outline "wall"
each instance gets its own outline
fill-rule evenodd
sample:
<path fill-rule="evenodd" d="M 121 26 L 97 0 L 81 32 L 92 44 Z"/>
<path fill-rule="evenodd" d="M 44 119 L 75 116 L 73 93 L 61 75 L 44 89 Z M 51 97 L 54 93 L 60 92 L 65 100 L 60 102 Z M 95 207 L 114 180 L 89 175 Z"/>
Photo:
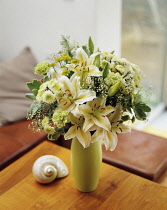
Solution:
<path fill-rule="evenodd" d="M 5 60 L 18 54 L 24 46 L 30 46 L 39 61 L 43 60 L 49 53 L 57 51 L 60 47 L 59 43 L 61 39 L 61 35 L 70 35 L 71 40 L 76 40 L 80 43 L 83 44 L 87 43 L 87 39 L 90 34 L 97 44 L 102 42 L 103 47 L 108 46 L 114 47 L 118 52 L 120 49 L 120 18 L 116 18 L 120 16 L 121 9 L 120 4 L 121 0 L 112 0 L 114 1 L 105 0 L 111 10 L 106 13 L 107 5 L 101 0 L 35 0 L 27 0 L 29 1 L 21 0 L 1 0 L 0 3 L 0 43 L 0 60 Z M 104 26 L 103 20 L 107 18 L 107 14 L 108 14 L 108 23 Z M 112 10 L 116 17 L 114 20 L 111 16 Z M 111 40 L 115 44 L 111 46 Z M 108 45 L 107 41 L 109 37 L 109 45 Z M 115 3 L 117 7 L 115 10 Z"/>

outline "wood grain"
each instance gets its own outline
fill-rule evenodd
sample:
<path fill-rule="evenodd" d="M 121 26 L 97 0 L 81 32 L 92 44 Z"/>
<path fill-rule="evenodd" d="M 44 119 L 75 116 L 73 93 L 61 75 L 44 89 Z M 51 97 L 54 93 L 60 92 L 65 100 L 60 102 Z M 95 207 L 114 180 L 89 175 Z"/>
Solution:
<path fill-rule="evenodd" d="M 166 188 L 153 182 L 129 173 L 104 163 L 102 165 L 101 175 L 98 187 L 94 192 L 88 193 L 81 193 L 75 188 L 71 172 L 70 161 L 70 151 L 64 148 L 48 142 L 43 142 L 38 146 L 5 169 L 1 172 L 0 187 L 0 191 L 1 195 L 0 200 L 0 210 L 27 209 L 52 209 L 57 210 L 72 209 L 94 209 L 135 210 L 151 209 L 152 210 L 156 209 L 167 210 L 167 205 L 166 198 L 167 192 Z M 52 183 L 47 185 L 43 185 L 36 182 L 33 177 L 31 171 L 33 163 L 39 156 L 49 154 L 55 155 L 62 159 L 68 166 L 70 173 L 66 178 L 56 180 Z"/>

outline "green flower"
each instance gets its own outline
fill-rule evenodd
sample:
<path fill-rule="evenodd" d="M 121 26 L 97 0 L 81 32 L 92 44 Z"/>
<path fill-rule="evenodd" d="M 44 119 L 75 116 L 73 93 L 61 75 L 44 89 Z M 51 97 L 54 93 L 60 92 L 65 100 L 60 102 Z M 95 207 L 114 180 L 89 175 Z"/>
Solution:
<path fill-rule="evenodd" d="M 44 127 L 49 124 L 49 118 L 45 116 L 45 117 L 42 121 L 42 126 Z"/>
<path fill-rule="evenodd" d="M 38 64 L 37 65 L 34 70 L 35 72 L 35 74 L 43 75 L 47 73 L 50 67 L 49 63 L 45 62 L 42 62 Z"/>
<path fill-rule="evenodd" d="M 79 62 L 79 60 L 77 59 L 72 59 L 71 62 L 71 64 L 78 64 Z"/>
<path fill-rule="evenodd" d="M 54 134 L 55 133 L 55 129 L 49 125 L 47 125 L 44 127 L 44 131 L 49 134 Z"/>
<path fill-rule="evenodd" d="M 59 62 L 64 61 L 71 60 L 71 57 L 67 54 L 65 53 L 60 56 L 61 57 L 56 58 L 55 62 Z"/>
<path fill-rule="evenodd" d="M 58 110 L 54 110 L 56 111 L 54 112 L 52 120 L 55 125 L 59 128 L 63 127 L 63 125 L 64 127 L 66 123 L 70 122 L 70 118 L 67 111 L 63 111 L 62 109 L 56 109 Z"/>
<path fill-rule="evenodd" d="M 107 78 L 105 80 L 108 86 L 111 86 L 115 84 L 120 81 L 122 82 L 122 78 L 120 74 L 118 73 L 110 72 L 107 76 Z"/>
<path fill-rule="evenodd" d="M 67 76 L 68 76 L 70 72 L 71 71 L 65 68 L 61 68 L 61 74 Z"/>

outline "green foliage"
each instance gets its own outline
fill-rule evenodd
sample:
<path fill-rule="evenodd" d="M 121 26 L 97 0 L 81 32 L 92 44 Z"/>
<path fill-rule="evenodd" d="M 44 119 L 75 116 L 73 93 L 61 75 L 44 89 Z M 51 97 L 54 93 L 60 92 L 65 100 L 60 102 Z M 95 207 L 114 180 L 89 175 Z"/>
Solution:
<path fill-rule="evenodd" d="M 97 54 L 93 63 L 93 65 L 98 66 L 96 67 L 100 67 L 100 54 L 98 54 L 98 56 Z"/>
<path fill-rule="evenodd" d="M 25 96 L 30 99 L 33 100 L 37 99 L 36 98 L 36 96 L 32 93 L 26 93 Z"/>
<path fill-rule="evenodd" d="M 124 121 L 126 121 L 130 119 L 129 115 L 124 115 L 124 117 L 123 115 L 121 119 Z"/>
<path fill-rule="evenodd" d="M 87 46 L 85 45 L 82 46 L 83 49 L 86 53 L 88 56 L 90 54 Z"/>
<path fill-rule="evenodd" d="M 103 80 L 104 79 L 107 77 L 107 76 L 109 72 L 109 64 L 107 62 L 102 73 Z"/>
<path fill-rule="evenodd" d="M 42 116 L 39 115 L 42 114 L 45 106 L 45 103 L 37 102 L 39 101 L 34 101 L 31 105 L 28 111 L 28 118 L 31 119 L 35 118 L 36 119 L 40 119 Z"/>
<path fill-rule="evenodd" d="M 50 81 L 50 78 L 47 76 L 46 75 L 43 79 L 44 82 Z"/>
<path fill-rule="evenodd" d="M 90 54 L 90 55 L 93 54 L 94 50 L 94 45 L 91 37 L 89 37 L 88 42 L 88 46 Z"/>
<path fill-rule="evenodd" d="M 42 83 L 41 82 L 37 80 L 33 80 L 33 82 L 28 82 L 27 85 L 31 92 L 36 96 L 37 96 L 38 92 L 39 89 Z"/>
<path fill-rule="evenodd" d="M 114 85 L 109 88 L 108 95 L 111 96 L 115 95 L 120 87 L 121 83 L 121 81 L 118 81 L 118 82 L 114 84 Z"/>
<path fill-rule="evenodd" d="M 151 111 L 151 108 L 145 104 L 141 102 L 137 103 L 135 103 L 133 104 L 133 108 L 135 115 L 135 117 L 139 120 L 145 120 L 147 116 L 146 113 Z"/>

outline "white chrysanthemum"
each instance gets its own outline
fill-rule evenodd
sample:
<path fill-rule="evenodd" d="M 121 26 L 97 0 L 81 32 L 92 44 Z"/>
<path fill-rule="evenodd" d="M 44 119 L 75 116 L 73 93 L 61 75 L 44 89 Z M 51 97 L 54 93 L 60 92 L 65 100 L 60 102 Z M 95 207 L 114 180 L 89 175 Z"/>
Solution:
<path fill-rule="evenodd" d="M 36 100 L 40 102 L 43 101 L 43 97 L 44 91 L 39 90 L 37 96 L 36 95 Z"/>
<path fill-rule="evenodd" d="M 47 85 L 50 90 L 54 92 L 58 92 L 56 91 L 60 90 L 61 86 L 57 79 L 51 79 L 51 80 L 47 82 Z"/>
<path fill-rule="evenodd" d="M 42 98 L 43 102 L 49 103 L 50 104 L 54 102 L 55 102 L 55 94 L 53 94 L 50 90 L 46 90 L 48 91 L 45 91 Z"/>

